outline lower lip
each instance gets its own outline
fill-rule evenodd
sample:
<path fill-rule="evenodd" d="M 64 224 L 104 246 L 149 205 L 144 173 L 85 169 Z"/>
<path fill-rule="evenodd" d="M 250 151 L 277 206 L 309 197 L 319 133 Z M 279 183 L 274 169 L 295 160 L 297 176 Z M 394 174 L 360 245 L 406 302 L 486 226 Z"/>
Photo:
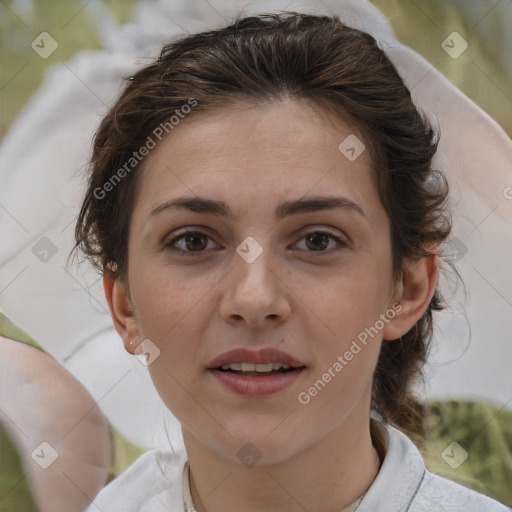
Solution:
<path fill-rule="evenodd" d="M 256 397 L 265 396 L 278 392 L 292 385 L 305 369 L 304 367 L 292 371 L 279 374 L 275 374 L 270 376 L 245 376 L 213 369 L 209 370 L 212 374 L 228 387 L 235 392 L 247 396 L 252 396 Z"/>

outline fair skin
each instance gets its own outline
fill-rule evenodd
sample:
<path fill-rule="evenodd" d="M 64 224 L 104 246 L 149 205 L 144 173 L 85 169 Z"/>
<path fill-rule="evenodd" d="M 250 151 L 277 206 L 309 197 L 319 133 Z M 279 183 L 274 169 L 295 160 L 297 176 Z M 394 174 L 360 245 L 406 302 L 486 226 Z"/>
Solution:
<path fill-rule="evenodd" d="M 198 512 L 315 511 L 336 512 L 356 499 L 374 482 L 380 464 L 369 430 L 371 383 L 381 344 L 391 342 L 407 332 L 426 311 L 438 280 L 438 253 L 410 264 L 400 281 L 393 281 L 389 221 L 372 178 L 371 159 L 368 149 L 351 162 L 337 148 L 350 133 L 364 139 L 354 127 L 293 100 L 257 106 L 238 106 L 184 120 L 147 158 L 134 207 L 129 234 L 127 285 L 106 271 L 103 282 L 115 325 L 128 351 L 147 338 L 161 351 L 148 370 L 164 403 L 180 421 L 191 470 L 192 496 Z M 209 373 L 208 361 L 238 346 L 252 349 L 277 348 L 303 362 L 306 368 L 290 387 L 265 397 L 249 397 L 232 392 Z M 310 387 L 349 348 L 353 340 L 399 300 L 402 308 L 369 343 L 307 405 L 298 402 L 297 395 Z M 281 203 L 313 196 L 344 196 L 362 209 L 338 208 L 296 213 L 277 219 L 273 210 Z M 235 219 L 180 209 L 168 209 L 149 215 L 158 205 L 182 196 L 199 196 L 225 202 L 239 216 Z M 260 256 L 249 264 L 235 250 L 250 235 L 263 248 Z M 250 441 L 262 457 L 252 468 L 244 465 L 236 453 Z M 187 244 L 184 238 L 173 244 L 185 254 L 164 247 L 184 228 L 205 233 Z M 341 247 L 329 236 L 327 248 L 307 235 L 329 229 L 347 243 Z"/>

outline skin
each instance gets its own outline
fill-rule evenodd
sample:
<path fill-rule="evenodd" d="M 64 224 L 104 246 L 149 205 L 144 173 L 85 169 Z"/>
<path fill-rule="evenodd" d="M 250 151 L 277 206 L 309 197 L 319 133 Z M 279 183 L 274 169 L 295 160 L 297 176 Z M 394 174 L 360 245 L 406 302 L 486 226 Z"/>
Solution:
<path fill-rule="evenodd" d="M 238 105 L 183 120 L 152 152 L 146 161 L 130 225 L 127 283 L 116 279 L 112 272 L 105 272 L 104 285 L 114 323 L 130 353 L 147 338 L 161 351 L 149 368 L 152 379 L 165 404 L 180 421 L 191 468 L 192 496 L 198 512 L 255 511 L 338 511 L 365 492 L 379 472 L 379 459 L 370 434 L 369 423 L 372 376 L 381 345 L 406 333 L 426 311 L 438 281 L 438 255 L 434 247 L 431 255 L 408 265 L 402 279 L 393 282 L 389 221 L 372 178 L 371 158 L 368 149 L 351 162 L 337 148 L 350 133 L 364 139 L 355 128 L 304 102 L 289 100 L 257 106 Z M 252 349 L 275 347 L 302 361 L 307 368 L 292 386 L 265 398 L 245 397 L 230 391 L 206 370 L 210 360 L 238 346 Z M 346 351 L 358 334 L 372 325 L 399 300 L 402 310 L 305 406 L 296 399 L 299 392 L 307 390 Z M 311 196 L 343 196 L 358 204 L 365 216 L 351 210 L 336 209 L 296 214 L 277 221 L 273 211 L 280 202 Z M 168 210 L 149 217 L 151 210 L 173 198 L 196 195 L 224 201 L 239 215 L 235 220 L 183 210 Z M 181 228 L 196 229 L 208 235 L 187 245 L 183 239 L 174 244 L 184 251 L 202 250 L 199 256 L 181 255 L 164 247 Z M 264 252 L 249 264 L 235 250 L 247 236 L 254 237 Z M 244 466 L 236 453 L 249 442 L 256 446 L 262 458 L 252 467 Z M 305 235 L 330 229 L 347 243 L 341 247 L 330 237 L 326 248 L 315 251 L 321 244 Z"/>

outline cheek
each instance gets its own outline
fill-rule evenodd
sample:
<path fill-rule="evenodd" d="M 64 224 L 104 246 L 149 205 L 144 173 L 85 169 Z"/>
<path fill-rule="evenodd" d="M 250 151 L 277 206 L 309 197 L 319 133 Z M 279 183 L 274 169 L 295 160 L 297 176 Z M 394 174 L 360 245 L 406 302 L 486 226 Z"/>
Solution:
<path fill-rule="evenodd" d="M 132 294 L 137 315 L 137 319 L 141 333 L 144 337 L 149 338 L 157 344 L 161 344 L 166 335 L 173 326 L 179 326 L 180 321 L 184 316 L 187 310 L 191 308 L 193 303 L 197 301 L 194 290 L 193 281 L 185 284 L 177 275 L 173 275 L 160 269 L 152 268 L 147 265 L 135 272 L 131 282 Z"/>
<path fill-rule="evenodd" d="M 350 407 L 370 383 L 380 352 L 382 334 L 381 315 L 386 313 L 391 263 L 384 257 L 380 260 L 375 254 L 363 253 L 344 268 L 340 269 L 315 292 L 309 305 L 321 322 L 315 321 L 319 328 L 313 339 L 318 365 L 311 377 L 311 384 L 315 386 L 311 393 L 321 388 L 322 400 L 331 400 L 341 406 Z"/>
<path fill-rule="evenodd" d="M 320 324 L 323 332 L 326 336 L 333 335 L 345 340 L 354 337 L 362 330 L 373 325 L 386 308 L 389 288 L 390 270 L 381 266 L 373 258 L 369 258 L 362 255 L 359 259 L 347 267 L 332 271 L 330 276 L 320 282 L 310 283 L 310 288 L 315 292 L 309 295 L 308 305 L 318 318 L 322 320 Z"/>
<path fill-rule="evenodd" d="M 341 278 L 331 283 L 329 293 L 323 296 L 319 294 L 317 302 L 310 307 L 318 312 L 322 322 L 314 322 L 320 326 L 318 331 L 308 329 L 316 357 L 316 364 L 302 392 L 302 399 L 310 401 L 321 415 L 326 403 L 335 404 L 339 415 L 351 409 L 370 385 L 381 347 L 381 330 L 375 331 L 376 322 L 384 311 L 377 283 L 367 275 L 354 274 L 349 278 Z"/>
<path fill-rule="evenodd" d="M 135 307 L 141 336 L 155 344 L 158 350 L 158 355 L 148 368 L 155 387 L 168 408 L 177 412 L 179 421 L 186 421 L 182 414 L 190 405 L 190 393 L 194 388 L 194 380 L 198 377 L 190 370 L 196 368 L 199 360 L 199 345 L 200 333 L 204 328 L 200 322 L 208 318 L 204 305 L 204 296 L 207 291 L 204 280 L 201 287 L 197 280 L 187 280 L 179 277 L 176 272 L 162 271 L 151 271 L 146 269 L 139 273 L 133 284 L 133 295 L 136 299 Z"/>
<path fill-rule="evenodd" d="M 208 297 L 217 280 L 203 276 L 191 277 L 182 270 L 166 268 L 156 268 L 150 269 L 147 264 L 133 279 L 132 290 L 140 333 L 143 339 L 148 338 L 159 348 L 167 366 L 172 367 L 174 372 L 179 371 L 187 366 L 192 367 L 197 351 L 201 332 L 205 329 L 211 314 Z"/>

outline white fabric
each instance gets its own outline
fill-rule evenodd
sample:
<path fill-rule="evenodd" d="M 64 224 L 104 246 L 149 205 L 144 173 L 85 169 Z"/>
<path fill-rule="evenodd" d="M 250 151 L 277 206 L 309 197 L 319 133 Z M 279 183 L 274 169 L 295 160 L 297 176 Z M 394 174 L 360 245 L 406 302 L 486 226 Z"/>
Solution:
<path fill-rule="evenodd" d="M 184 465 L 182 476 L 182 492 L 184 507 L 186 512 L 197 512 L 194 503 L 192 496 L 191 491 L 189 476 L 190 471 L 188 459 Z M 338 512 L 354 512 L 357 508 L 362 500 L 362 496 L 349 505 L 345 507 Z"/>
<path fill-rule="evenodd" d="M 366 0 L 337 0 L 325 3 L 277 1 L 214 1 L 211 9 L 204 0 L 160 0 L 139 3 L 134 23 L 118 29 L 111 23 L 103 22 L 105 51 L 83 52 L 67 64 L 52 68 L 43 87 L 10 129 L 0 149 L 0 310 L 33 337 L 86 386 L 116 429 L 132 441 L 151 449 L 167 446 L 164 417 L 174 444 L 183 443 L 178 423 L 164 407 L 149 378 L 148 369 L 124 352 L 120 339 L 113 327 L 99 278 L 87 264 L 64 266 L 73 242 L 74 221 L 85 189 L 83 171 L 90 155 L 91 138 L 102 116 L 118 96 L 121 80 L 155 57 L 163 44 L 186 32 L 223 26 L 243 9 L 244 14 L 285 9 L 327 14 L 336 13 L 348 23 L 376 36 L 404 77 L 418 105 L 436 113 L 441 130 L 440 151 L 435 164 L 446 172 L 452 186 L 451 198 L 456 209 L 454 233 L 468 251 L 457 263 L 470 295 L 467 304 L 439 316 L 430 370 L 429 397 L 474 397 L 498 402 L 498 406 L 512 407 L 512 374 L 509 368 L 512 355 L 510 307 L 512 303 L 512 200 L 505 199 L 503 191 L 512 185 L 512 143 L 500 127 L 417 53 L 397 42 L 385 17 Z M 90 5 L 101 11 L 101 3 L 93 1 Z M 46 263 L 40 257 L 55 253 Z M 468 323 L 473 333 L 470 345 Z"/>
<path fill-rule="evenodd" d="M 188 512 L 197 512 L 194 503 L 192 496 L 191 491 L 189 476 L 190 469 L 188 459 L 184 466 L 182 474 L 182 493 L 185 511 Z M 349 505 L 345 507 L 338 512 L 354 512 L 357 508 L 362 500 L 362 496 L 353 502 Z"/>
<path fill-rule="evenodd" d="M 368 490 L 356 512 L 508 512 L 508 508 L 496 501 L 429 472 L 425 467 L 421 454 L 409 438 L 393 427 L 375 422 L 383 433 L 386 445 L 386 454 L 378 475 Z M 183 471 L 187 458 L 185 450 L 174 453 L 158 450 L 151 450 L 144 454 L 122 474 L 100 492 L 86 512 L 178 512 L 184 510 L 183 491 Z"/>

